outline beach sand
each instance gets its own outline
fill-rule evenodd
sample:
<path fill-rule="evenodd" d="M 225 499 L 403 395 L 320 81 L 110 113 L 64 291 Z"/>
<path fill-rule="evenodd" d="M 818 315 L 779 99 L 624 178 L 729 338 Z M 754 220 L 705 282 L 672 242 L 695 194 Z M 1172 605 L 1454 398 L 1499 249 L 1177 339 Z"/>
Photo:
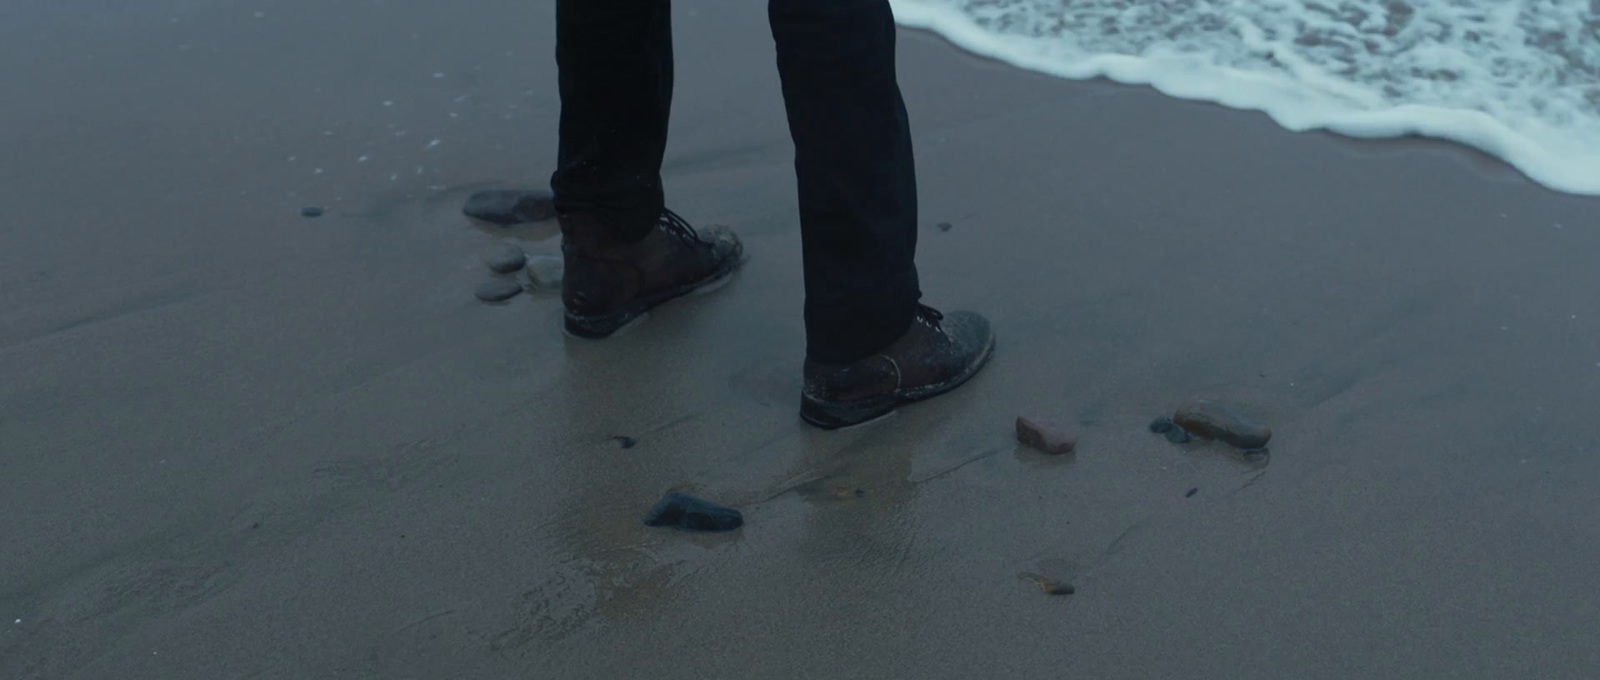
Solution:
<path fill-rule="evenodd" d="M 1051 79 L 964 55 L 929 34 L 902 32 L 900 76 L 915 130 L 924 229 L 918 255 L 928 303 L 989 313 L 1001 338 L 994 364 L 965 389 L 854 431 L 820 432 L 799 423 L 801 273 L 790 145 L 762 3 L 680 2 L 675 12 L 678 89 L 665 175 L 671 205 L 692 221 L 736 226 L 752 258 L 728 287 L 666 307 L 623 336 L 598 344 L 563 337 L 558 296 L 539 290 L 490 306 L 471 294 L 489 275 L 478 254 L 498 241 L 556 253 L 553 224 L 499 230 L 470 225 L 459 208 L 481 186 L 543 186 L 553 165 L 557 114 L 551 2 L 74 1 L 8 3 L 0 19 L 0 207 L 0 678 L 147 678 L 1590 678 L 1599 663 L 1600 486 L 1594 414 L 1600 387 L 1600 201 L 1556 195 L 1473 153 L 1431 141 L 1359 142 L 1280 130 L 1262 115 L 1167 99 L 1144 89 Z M 1173 446 L 1145 426 L 1195 398 L 1223 399 L 1273 428 L 1270 461 L 1252 463 L 1218 445 Z M 713 537 L 645 527 L 639 520 L 667 491 L 684 490 L 742 509 L 742 530 Z M 1075 454 L 1049 458 L 1016 445 L 1016 415 L 1056 422 L 1080 437 Z M 1074 584 L 1076 594 L 1050 596 L 1022 573 Z"/>

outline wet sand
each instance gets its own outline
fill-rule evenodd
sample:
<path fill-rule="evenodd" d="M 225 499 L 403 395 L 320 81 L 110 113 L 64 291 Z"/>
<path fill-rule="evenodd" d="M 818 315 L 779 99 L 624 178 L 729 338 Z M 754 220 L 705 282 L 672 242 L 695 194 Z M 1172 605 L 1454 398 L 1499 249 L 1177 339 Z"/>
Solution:
<path fill-rule="evenodd" d="M 668 307 L 623 337 L 596 344 L 562 336 L 557 297 L 539 290 L 488 306 L 472 293 L 489 276 L 478 254 L 500 239 L 536 255 L 555 252 L 550 224 L 501 231 L 469 225 L 458 209 L 474 189 L 545 182 L 556 145 L 551 2 L 364 3 L 71 0 L 0 8 L 0 55 L 6 100 L 0 118 L 0 678 L 974 678 L 1590 677 L 1598 666 L 1600 465 L 1592 416 L 1600 393 L 1600 202 L 1552 194 L 1469 152 L 1430 142 L 1358 142 L 1281 131 L 1261 115 L 1169 100 L 1142 89 L 1054 80 L 965 56 L 928 34 L 902 33 L 902 83 L 915 127 L 925 228 L 919 254 L 928 303 L 988 311 L 1002 343 L 992 367 L 965 389 L 865 428 L 828 434 L 798 422 L 801 285 L 790 146 L 761 3 L 680 3 L 676 16 L 679 87 L 665 174 L 673 207 L 693 221 L 736 225 L 753 259 L 727 288 Z M 1225 399 L 1273 429 L 1270 460 L 1247 462 L 1221 445 L 1172 445 L 1145 426 L 1195 398 Z M 705 536 L 645 527 L 639 520 L 669 490 L 737 506 L 747 522 L 737 533 Z M 1072 456 L 1047 457 L 1015 443 L 1018 413 L 1071 428 L 1080 441 Z M 1073 585 L 1074 595 L 1046 596 L 1032 576 Z"/>

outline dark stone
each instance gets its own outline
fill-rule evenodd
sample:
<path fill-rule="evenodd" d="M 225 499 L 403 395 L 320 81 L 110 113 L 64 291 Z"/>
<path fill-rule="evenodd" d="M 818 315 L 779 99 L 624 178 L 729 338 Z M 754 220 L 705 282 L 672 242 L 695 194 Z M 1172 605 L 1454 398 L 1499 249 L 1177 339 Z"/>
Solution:
<path fill-rule="evenodd" d="M 622 449 L 630 449 L 637 445 L 637 441 L 635 438 L 624 436 L 614 436 L 613 440 L 617 441 Z"/>
<path fill-rule="evenodd" d="M 523 223 L 547 220 L 555 216 L 552 193 L 547 190 L 494 189 L 477 192 L 467 199 L 462 212 L 470 217 L 501 226 L 509 226 Z"/>
<path fill-rule="evenodd" d="M 325 214 L 325 209 L 319 206 L 308 206 L 301 208 L 300 213 L 302 217 L 312 218 L 319 217 Z"/>
<path fill-rule="evenodd" d="M 941 222 L 936 225 L 937 229 L 942 232 L 948 232 L 953 229 L 953 225 L 948 222 Z"/>
<path fill-rule="evenodd" d="M 1200 400 L 1179 410 L 1172 419 L 1183 429 L 1197 436 L 1221 441 L 1245 450 L 1264 448 L 1272 435 L 1271 429 L 1252 422 L 1240 414 L 1217 402 Z"/>
<path fill-rule="evenodd" d="M 1070 453 L 1076 445 L 1076 439 L 1071 435 L 1019 416 L 1015 424 L 1018 441 L 1026 445 L 1052 455 L 1059 455 Z"/>
<path fill-rule="evenodd" d="M 501 279 L 494 279 L 483 283 L 476 289 L 475 294 L 479 299 L 488 302 L 498 302 L 507 300 L 523 292 L 522 286 L 513 281 Z"/>
<path fill-rule="evenodd" d="M 864 497 L 866 493 L 864 489 L 841 485 L 832 486 L 831 492 L 835 498 L 843 500 L 851 497 L 860 498 Z"/>
<path fill-rule="evenodd" d="M 1198 486 L 1187 491 L 1185 495 L 1186 498 L 1192 497 L 1197 494 L 1198 490 Z"/>
<path fill-rule="evenodd" d="M 1075 593 L 1075 587 L 1069 583 L 1063 583 L 1051 578 L 1042 575 L 1029 572 L 1023 572 L 1017 576 L 1023 580 L 1037 584 L 1044 593 L 1051 595 L 1066 595 Z"/>
<path fill-rule="evenodd" d="M 514 272 L 522 268 L 527 263 L 527 256 L 522 249 L 514 245 L 504 244 L 492 248 L 484 254 L 482 259 L 488 268 L 497 273 L 505 274 Z"/>
<path fill-rule="evenodd" d="M 1168 441 L 1175 444 L 1183 444 L 1191 441 L 1190 435 L 1169 418 L 1158 418 L 1149 425 L 1149 430 L 1154 433 L 1163 434 Z"/>
<path fill-rule="evenodd" d="M 738 510 L 722 506 L 690 495 L 679 493 L 669 493 L 657 503 L 644 520 L 645 525 L 653 527 L 670 527 L 688 531 L 723 532 L 735 530 L 743 524 L 742 514 Z"/>

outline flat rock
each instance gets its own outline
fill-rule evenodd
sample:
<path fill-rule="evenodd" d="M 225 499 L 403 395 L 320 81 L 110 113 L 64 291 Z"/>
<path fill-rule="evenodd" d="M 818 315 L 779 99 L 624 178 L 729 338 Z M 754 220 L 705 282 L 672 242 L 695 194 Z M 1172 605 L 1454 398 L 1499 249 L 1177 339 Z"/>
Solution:
<path fill-rule="evenodd" d="M 1016 420 L 1017 441 L 1051 455 L 1059 455 L 1070 453 L 1076 445 L 1076 438 L 1069 434 L 1023 417 L 1019 416 Z"/>
<path fill-rule="evenodd" d="M 545 189 L 492 189 L 478 192 L 470 196 L 463 207 L 463 213 L 470 217 L 501 226 L 509 226 L 524 223 L 542 221 L 554 217 L 553 193 Z"/>
<path fill-rule="evenodd" d="M 498 302 L 507 300 L 523 292 L 523 287 L 514 281 L 502 279 L 494 279 L 480 284 L 475 292 L 476 297 L 487 302 Z"/>
<path fill-rule="evenodd" d="M 1162 417 L 1153 421 L 1149 426 L 1149 430 L 1154 433 L 1161 434 L 1170 442 L 1176 444 L 1183 444 L 1191 441 L 1191 436 L 1184 429 L 1180 427 L 1170 418 Z"/>
<path fill-rule="evenodd" d="M 549 255 L 534 255 L 527 258 L 526 263 L 529 280 L 538 288 L 549 289 L 560 289 L 564 274 L 564 263 L 562 257 Z"/>
<path fill-rule="evenodd" d="M 1272 435 L 1270 428 L 1252 422 L 1241 414 L 1217 402 L 1206 400 L 1200 400 L 1182 408 L 1175 414 L 1173 421 L 1188 432 L 1196 436 L 1221 441 L 1242 449 L 1251 450 L 1264 448 Z"/>
<path fill-rule="evenodd" d="M 485 252 L 482 258 L 486 266 L 494 272 L 504 274 L 515 272 L 523 267 L 527 261 L 527 256 L 522 249 L 514 245 L 504 244 L 493 247 Z"/>
<path fill-rule="evenodd" d="M 302 217 L 312 218 L 319 217 L 325 214 L 325 209 L 319 206 L 308 206 L 301 208 L 300 213 Z"/>
<path fill-rule="evenodd" d="M 670 527 L 688 531 L 711 532 L 723 532 L 735 530 L 743 524 L 742 514 L 738 510 L 719 505 L 697 497 L 680 493 L 670 493 L 661 499 L 645 518 L 643 524 L 653 527 Z"/>

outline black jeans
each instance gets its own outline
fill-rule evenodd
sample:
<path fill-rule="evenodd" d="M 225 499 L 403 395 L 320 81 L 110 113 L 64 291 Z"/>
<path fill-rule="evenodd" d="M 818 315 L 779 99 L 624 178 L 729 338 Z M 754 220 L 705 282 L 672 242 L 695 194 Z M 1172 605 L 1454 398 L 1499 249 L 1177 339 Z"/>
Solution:
<path fill-rule="evenodd" d="M 914 260 L 918 222 L 915 171 L 907 116 L 895 75 L 895 26 L 888 0 L 770 0 L 768 9 L 795 155 L 803 249 L 808 357 L 824 363 L 845 364 L 883 350 L 908 328 L 921 295 Z M 557 57 L 562 105 L 558 167 L 551 180 L 558 211 L 602 214 L 618 239 L 641 239 L 655 224 L 664 207 L 661 172 L 674 81 L 669 0 L 557 0 Z"/>

